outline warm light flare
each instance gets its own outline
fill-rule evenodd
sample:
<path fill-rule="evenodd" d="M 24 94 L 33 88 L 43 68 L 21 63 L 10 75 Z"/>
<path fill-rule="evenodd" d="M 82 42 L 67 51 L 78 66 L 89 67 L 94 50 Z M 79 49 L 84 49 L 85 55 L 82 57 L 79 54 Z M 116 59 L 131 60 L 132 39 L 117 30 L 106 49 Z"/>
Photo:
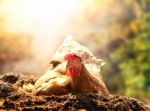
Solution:
<path fill-rule="evenodd" d="M 59 28 L 63 25 L 68 21 L 70 16 L 76 11 L 79 6 L 80 5 L 79 0 L 4 0 L 1 5 L 0 10 L 1 15 L 3 15 L 4 16 L 6 20 L 5 24 L 8 31 L 17 31 L 15 32 L 22 31 L 34 33 L 39 33 L 40 30 L 43 34 L 43 29 L 46 30 L 45 32 L 49 30 L 58 30 L 57 28 Z M 51 32 L 53 31 L 49 31 Z"/>

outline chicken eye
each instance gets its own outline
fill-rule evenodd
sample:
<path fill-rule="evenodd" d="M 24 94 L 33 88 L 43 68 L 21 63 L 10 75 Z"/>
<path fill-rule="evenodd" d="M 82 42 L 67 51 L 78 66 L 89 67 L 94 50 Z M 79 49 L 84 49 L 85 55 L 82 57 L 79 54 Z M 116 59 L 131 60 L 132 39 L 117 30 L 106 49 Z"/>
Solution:
<path fill-rule="evenodd" d="M 72 62 L 72 63 L 77 64 L 81 62 L 81 59 L 78 57 L 77 57 L 73 59 Z"/>
<path fill-rule="evenodd" d="M 59 61 L 54 61 L 54 60 L 50 62 L 50 69 L 53 69 L 58 66 L 61 62 Z"/>

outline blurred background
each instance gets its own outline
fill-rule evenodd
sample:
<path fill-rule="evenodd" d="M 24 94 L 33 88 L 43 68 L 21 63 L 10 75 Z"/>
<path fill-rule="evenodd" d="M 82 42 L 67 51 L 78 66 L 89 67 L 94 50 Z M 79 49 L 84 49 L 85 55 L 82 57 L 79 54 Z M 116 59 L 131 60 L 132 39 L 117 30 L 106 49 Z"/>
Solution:
<path fill-rule="evenodd" d="M 103 59 L 106 63 L 106 65 L 102 67 L 102 71 L 105 82 L 111 94 L 118 94 L 133 97 L 149 102 L 150 100 L 150 0 L 0 0 L 0 73 L 11 72 L 11 71 L 20 72 L 39 75 L 45 72 L 50 59 L 62 42 L 67 35 L 72 34 L 77 41 L 91 49 L 91 51 L 95 54 L 97 58 Z"/>

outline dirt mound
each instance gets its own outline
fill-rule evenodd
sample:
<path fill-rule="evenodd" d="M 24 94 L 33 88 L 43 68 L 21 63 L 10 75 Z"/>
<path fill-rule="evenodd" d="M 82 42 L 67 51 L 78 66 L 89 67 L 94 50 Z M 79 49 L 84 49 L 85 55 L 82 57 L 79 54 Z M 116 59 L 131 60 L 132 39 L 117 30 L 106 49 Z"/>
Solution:
<path fill-rule="evenodd" d="M 19 90 L 19 86 L 20 88 L 23 84 L 30 83 L 34 83 L 35 81 L 36 80 L 34 76 L 21 74 L 22 73 L 8 73 L 6 74 L 1 76 L 0 79 L 0 110 L 5 110 L 32 111 L 75 111 L 79 110 L 86 111 L 150 111 L 150 109 L 143 103 L 135 99 L 127 97 L 119 96 L 117 96 L 105 97 L 100 94 L 95 94 L 91 93 L 87 94 L 75 94 L 71 93 L 66 95 L 58 96 L 54 95 L 50 96 L 35 96 L 28 94 L 24 93 L 22 90 Z"/>

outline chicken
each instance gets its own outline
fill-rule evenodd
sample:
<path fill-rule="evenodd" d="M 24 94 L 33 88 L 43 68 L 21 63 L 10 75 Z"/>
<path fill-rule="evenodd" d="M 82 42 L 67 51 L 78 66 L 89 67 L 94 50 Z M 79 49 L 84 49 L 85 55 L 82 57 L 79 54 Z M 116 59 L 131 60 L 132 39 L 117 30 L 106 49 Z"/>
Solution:
<path fill-rule="evenodd" d="M 59 95 L 66 94 L 70 92 L 81 93 L 100 93 L 105 96 L 109 96 L 109 93 L 102 79 L 102 75 L 100 73 L 100 66 L 104 64 L 103 63 L 101 59 L 96 59 L 89 49 L 81 45 L 75 41 L 71 38 L 67 38 L 56 52 L 54 56 L 52 58 L 50 62 L 50 67 L 48 71 L 37 80 L 32 89 L 32 94 L 37 95 L 48 95 L 55 94 Z"/>

